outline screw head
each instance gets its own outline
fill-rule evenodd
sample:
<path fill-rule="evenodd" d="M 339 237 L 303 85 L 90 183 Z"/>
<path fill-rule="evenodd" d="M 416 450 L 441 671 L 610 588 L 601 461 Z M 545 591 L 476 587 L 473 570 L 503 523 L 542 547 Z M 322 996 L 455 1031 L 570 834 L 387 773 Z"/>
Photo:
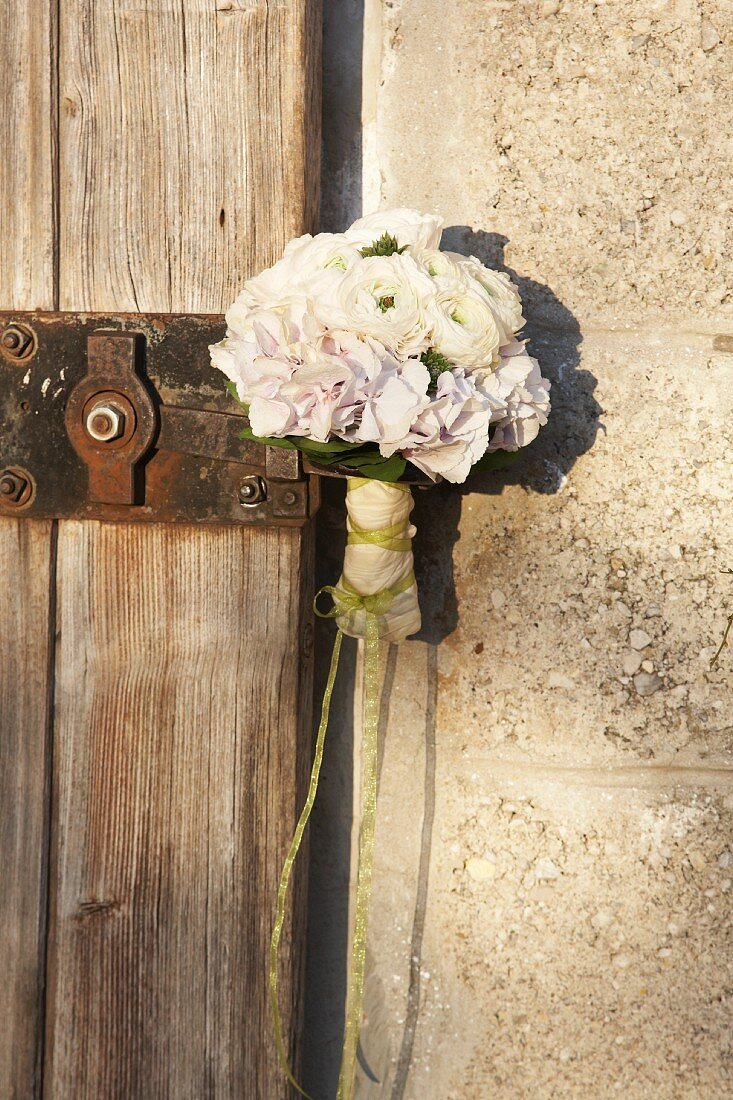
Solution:
<path fill-rule="evenodd" d="M 257 505 L 266 499 L 266 486 L 264 480 L 258 475 L 252 475 L 242 479 L 238 488 L 238 495 L 239 503 L 245 507 L 252 507 Z"/>
<path fill-rule="evenodd" d="M 292 490 L 287 490 L 282 494 L 282 499 L 283 503 L 287 506 L 291 506 L 295 504 L 297 498 L 295 492 Z"/>
<path fill-rule="evenodd" d="M 122 409 L 110 402 L 101 402 L 94 405 L 87 414 L 85 425 L 87 432 L 91 438 L 99 442 L 110 442 L 118 438 L 125 432 L 125 415 Z"/>

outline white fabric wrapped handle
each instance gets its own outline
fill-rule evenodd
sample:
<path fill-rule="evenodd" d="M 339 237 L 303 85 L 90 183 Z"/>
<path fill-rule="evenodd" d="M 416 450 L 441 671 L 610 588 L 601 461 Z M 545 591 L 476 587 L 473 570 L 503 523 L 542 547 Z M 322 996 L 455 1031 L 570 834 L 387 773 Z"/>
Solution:
<path fill-rule="evenodd" d="M 409 518 L 413 505 L 412 493 L 407 485 L 360 478 L 348 478 L 346 499 L 348 540 L 341 579 L 338 586 L 368 596 L 391 590 L 396 591 L 388 607 L 379 616 L 379 638 L 397 644 L 420 629 L 421 621 L 416 584 L 413 575 L 412 539 L 416 531 Z M 335 619 L 342 631 L 354 637 L 365 637 L 367 612 L 363 607 L 338 614 Z"/>

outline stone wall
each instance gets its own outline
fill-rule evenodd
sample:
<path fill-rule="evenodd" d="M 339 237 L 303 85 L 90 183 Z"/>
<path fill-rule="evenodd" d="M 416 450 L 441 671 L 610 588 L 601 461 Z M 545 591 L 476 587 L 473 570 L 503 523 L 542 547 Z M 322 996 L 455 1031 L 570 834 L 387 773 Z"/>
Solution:
<path fill-rule="evenodd" d="M 503 1100 L 613 1097 L 706 1100 L 732 1095 L 733 647 L 709 667 L 733 603 L 733 535 L 733 312 L 731 239 L 733 135 L 733 6 L 725 1 L 658 0 L 642 6 L 614 2 L 437 0 L 327 5 L 324 224 L 336 229 L 372 200 L 440 212 L 447 222 L 445 243 L 509 270 L 522 288 L 533 348 L 553 382 L 554 412 L 538 443 L 511 474 L 419 494 L 417 552 L 425 622 L 422 637 L 382 654 L 390 702 L 382 767 L 363 1055 L 357 1095 L 370 1100 Z M 309 1084 L 329 1096 L 338 1064 L 352 739 L 359 732 L 350 688 L 343 687 L 314 831 Z M 337 570 L 342 518 L 338 486 L 331 486 L 321 520 L 323 576 Z M 334 60 L 348 39 L 348 66 Z"/>

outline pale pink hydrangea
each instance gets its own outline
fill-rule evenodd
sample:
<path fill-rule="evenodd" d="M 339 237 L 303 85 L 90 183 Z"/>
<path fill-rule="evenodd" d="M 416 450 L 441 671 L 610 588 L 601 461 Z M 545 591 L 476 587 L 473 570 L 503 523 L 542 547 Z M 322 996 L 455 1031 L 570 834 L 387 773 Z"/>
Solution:
<path fill-rule="evenodd" d="M 542 376 L 538 361 L 526 353 L 524 341 L 515 341 L 503 348 L 499 365 L 494 371 L 483 376 L 480 383 L 482 391 L 495 403 L 490 422 L 495 426 L 488 449 L 491 453 L 500 449 L 515 451 L 533 441 L 536 437 L 540 428 L 546 424 L 550 408 L 550 382 Z"/>

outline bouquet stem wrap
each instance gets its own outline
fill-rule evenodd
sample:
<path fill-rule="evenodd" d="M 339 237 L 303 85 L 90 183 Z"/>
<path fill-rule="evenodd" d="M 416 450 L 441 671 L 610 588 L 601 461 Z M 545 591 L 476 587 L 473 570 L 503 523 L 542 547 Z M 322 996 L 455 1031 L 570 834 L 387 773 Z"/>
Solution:
<path fill-rule="evenodd" d="M 336 620 L 343 633 L 365 639 L 370 614 L 377 614 L 380 639 L 390 642 L 400 642 L 420 629 L 420 614 L 413 568 L 412 539 L 416 531 L 408 519 L 414 503 L 409 485 L 359 478 L 348 478 L 346 499 L 348 538 L 342 576 L 337 587 L 328 590 L 333 596 L 337 611 Z M 354 605 L 352 596 L 373 598 Z"/>
<path fill-rule="evenodd" d="M 278 893 L 276 919 L 270 947 L 269 987 L 278 1055 L 290 1083 L 306 1097 L 292 1074 L 283 1042 L 277 991 L 277 962 L 290 874 L 316 796 L 331 700 L 343 634 L 364 639 L 364 709 L 362 763 L 362 798 L 358 877 L 342 1059 L 336 1100 L 348 1100 L 352 1097 L 362 1008 L 368 915 L 371 887 L 376 812 L 379 703 L 379 639 L 398 642 L 420 629 L 420 617 L 411 546 L 415 530 L 408 520 L 413 502 L 409 486 L 351 477 L 347 484 L 348 539 L 342 575 L 337 586 L 328 586 L 320 591 L 330 594 L 335 605 L 330 612 L 315 611 L 321 616 L 335 618 L 338 626 L 318 731 L 308 794 L 283 868 Z"/>

